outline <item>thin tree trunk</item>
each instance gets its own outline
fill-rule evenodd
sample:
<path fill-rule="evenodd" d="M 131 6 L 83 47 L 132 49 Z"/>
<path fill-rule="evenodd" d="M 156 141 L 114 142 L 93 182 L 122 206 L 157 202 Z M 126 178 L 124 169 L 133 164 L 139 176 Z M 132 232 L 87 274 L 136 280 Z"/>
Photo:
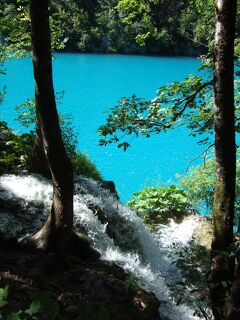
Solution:
<path fill-rule="evenodd" d="M 233 280 L 233 265 L 229 257 L 228 253 L 233 241 L 234 208 L 235 196 L 236 164 L 235 130 L 234 115 L 234 46 L 237 0 L 217 0 L 216 5 L 216 12 L 217 18 L 215 40 L 215 70 L 214 93 L 214 111 L 215 133 L 216 182 L 215 184 L 213 214 L 214 234 L 212 245 L 212 267 L 211 278 L 213 287 L 211 291 L 211 296 L 214 315 L 215 319 L 225 319 L 225 307 L 224 300 L 228 283 Z"/>
<path fill-rule="evenodd" d="M 36 133 L 34 145 L 29 165 L 29 171 L 32 172 L 40 174 L 45 177 L 50 179 L 51 175 L 47 161 L 44 149 L 44 145 L 43 140 L 40 122 L 36 113 Z"/>
<path fill-rule="evenodd" d="M 56 106 L 53 84 L 52 73 L 52 63 L 48 4 L 48 0 L 30 0 L 30 5 L 31 25 L 32 29 L 31 34 L 32 39 L 33 61 L 35 85 L 35 93 L 37 120 L 39 121 L 43 142 L 43 146 L 51 174 L 53 183 L 53 200 L 51 212 L 46 223 L 43 227 L 31 240 L 38 249 L 49 250 L 62 251 L 66 245 L 71 235 L 73 223 L 73 180 L 72 167 L 63 143 Z"/>

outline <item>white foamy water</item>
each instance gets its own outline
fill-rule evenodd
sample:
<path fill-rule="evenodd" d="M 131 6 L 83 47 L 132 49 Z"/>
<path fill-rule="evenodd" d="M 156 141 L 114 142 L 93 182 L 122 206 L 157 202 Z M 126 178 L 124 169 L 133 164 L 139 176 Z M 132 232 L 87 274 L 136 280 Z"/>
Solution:
<path fill-rule="evenodd" d="M 21 198 L 27 201 L 33 201 L 46 203 L 50 203 L 52 198 L 52 187 L 48 180 L 43 179 L 39 176 L 35 175 L 34 176 L 28 175 L 17 176 L 13 175 L 4 175 L 0 180 L 1 198 L 8 199 L 17 198 Z"/>
<path fill-rule="evenodd" d="M 192 314 L 195 312 L 185 305 L 176 305 L 173 296 L 172 298 L 167 285 L 181 280 L 181 273 L 171 260 L 165 254 L 166 249 L 170 248 L 175 243 L 183 247 L 188 245 L 199 222 L 197 217 L 190 217 L 178 225 L 172 221 L 168 226 L 161 227 L 153 236 L 150 232 L 141 219 L 137 216 L 135 212 L 123 205 L 110 194 L 107 190 L 100 188 L 95 181 L 85 178 L 77 178 L 75 182 L 74 211 L 75 216 L 74 221 L 76 231 L 83 226 L 87 233 L 93 247 L 99 251 L 103 260 L 114 262 L 120 266 L 127 272 L 137 279 L 140 285 L 144 288 L 152 291 L 161 302 L 160 313 L 163 319 L 178 320 L 200 319 Z M 52 195 L 52 188 L 50 182 L 38 176 L 28 175 L 19 176 L 11 175 L 5 175 L 0 178 L 0 199 L 20 199 L 32 203 L 44 203 L 45 209 L 50 207 Z"/>
<path fill-rule="evenodd" d="M 178 244 L 179 245 L 184 246 L 188 245 L 192 238 L 194 232 L 199 225 L 199 218 L 196 214 L 196 216 L 191 216 L 187 218 L 184 219 L 182 223 L 178 224 L 171 220 L 169 224 L 160 226 L 156 232 L 155 230 L 155 238 L 159 245 L 163 247 L 169 247 L 174 244 Z"/>

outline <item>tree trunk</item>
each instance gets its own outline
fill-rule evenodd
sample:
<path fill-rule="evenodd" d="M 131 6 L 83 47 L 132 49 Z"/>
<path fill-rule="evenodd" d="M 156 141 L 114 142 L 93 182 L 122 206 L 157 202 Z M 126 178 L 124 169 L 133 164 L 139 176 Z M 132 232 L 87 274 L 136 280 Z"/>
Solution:
<path fill-rule="evenodd" d="M 234 120 L 234 44 L 235 32 L 236 0 L 217 0 L 217 19 L 215 43 L 215 72 L 214 95 L 214 101 L 215 111 L 214 115 L 215 127 L 215 145 L 216 167 L 216 178 L 213 213 L 214 221 L 214 234 L 213 249 L 224 250 L 232 243 L 235 193 L 236 165 L 235 121 Z"/>
<path fill-rule="evenodd" d="M 43 140 L 40 122 L 36 113 L 36 133 L 34 145 L 29 165 L 29 171 L 32 172 L 37 173 L 49 179 L 51 178 L 51 175 L 47 161 L 44 149 L 44 145 Z"/>
<path fill-rule="evenodd" d="M 46 250 L 62 251 L 66 245 L 71 235 L 73 223 L 73 179 L 72 166 L 68 157 L 63 143 L 56 106 L 53 84 L 52 73 L 52 63 L 48 4 L 48 0 L 30 0 L 31 30 L 35 89 L 36 109 L 37 119 L 41 133 L 39 142 L 43 141 L 43 146 L 53 183 L 53 201 L 51 211 L 46 223 L 40 231 L 31 238 L 31 242 L 39 249 Z"/>
<path fill-rule="evenodd" d="M 213 214 L 214 234 L 212 245 L 212 266 L 211 278 L 213 287 L 211 294 L 213 309 L 215 319 L 225 319 L 224 299 L 226 295 L 227 286 L 233 279 L 233 265 L 228 253 L 233 241 L 234 206 L 235 198 L 236 162 L 235 127 L 234 116 L 234 49 L 235 29 L 237 0 L 217 0 L 216 5 L 216 12 L 217 18 L 215 40 L 215 70 L 214 93 L 214 111 L 215 133 L 216 182 L 215 184 Z"/>

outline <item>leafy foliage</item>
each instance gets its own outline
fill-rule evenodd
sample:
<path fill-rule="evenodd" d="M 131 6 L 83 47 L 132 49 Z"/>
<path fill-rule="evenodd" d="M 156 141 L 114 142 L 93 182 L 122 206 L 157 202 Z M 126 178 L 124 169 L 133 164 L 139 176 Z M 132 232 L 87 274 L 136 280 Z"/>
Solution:
<path fill-rule="evenodd" d="M 99 141 L 99 146 L 105 146 L 109 144 L 116 143 L 118 148 L 122 148 L 125 152 L 130 146 L 127 136 L 132 136 L 139 137 L 140 135 L 148 138 L 152 135 L 161 133 L 178 126 L 183 126 L 189 129 L 189 134 L 194 137 L 201 137 L 197 143 L 211 145 L 211 137 L 213 134 L 213 92 L 212 88 L 213 82 L 211 79 L 206 79 L 202 76 L 194 76 L 190 75 L 183 82 L 174 82 L 168 85 L 159 87 L 155 98 L 151 100 L 140 98 L 135 95 L 129 98 L 123 97 L 116 106 L 111 109 L 105 124 L 99 127 L 98 132 L 101 137 Z M 236 132 L 240 132 L 240 82 L 237 78 L 235 81 L 235 102 Z M 208 69 L 211 62 L 206 61 L 206 64 L 203 64 L 200 69 Z"/>
<path fill-rule="evenodd" d="M 9 285 L 7 285 L 3 288 L 0 288 L 0 308 L 1 308 L 7 304 L 7 300 L 9 293 Z"/>
<path fill-rule="evenodd" d="M 0 27 L 2 36 L 1 42 L 4 46 L 4 52 L 7 57 L 15 57 L 19 58 L 29 54 L 31 47 L 31 35 L 30 14 L 28 8 L 28 1 L 16 1 L 6 0 L 2 5 L 0 11 Z M 56 27 L 56 25 L 51 17 L 50 21 L 51 31 L 51 36 L 52 50 L 59 50 L 64 48 L 64 41 L 62 33 L 60 29 Z"/>
<path fill-rule="evenodd" d="M 33 98 L 31 98 L 26 101 L 15 107 L 15 108 L 17 112 L 17 117 L 15 120 L 19 122 L 20 124 L 26 128 L 30 128 L 33 129 L 33 125 L 34 125 L 36 120 L 35 107 L 35 99 Z"/>
<path fill-rule="evenodd" d="M 48 293 L 44 291 L 42 292 L 37 292 L 33 294 L 31 299 L 32 301 L 30 305 L 27 309 L 13 312 L 10 313 L 4 310 L 4 307 L 8 304 L 9 292 L 9 284 L 3 288 L 0 288 L 0 320 L 18 320 L 29 319 L 33 320 L 44 319 L 53 320 L 59 317 L 60 310 L 60 306 L 58 302 L 54 299 L 50 297 Z M 91 305 L 88 304 L 87 300 L 83 298 L 80 301 L 78 307 L 78 315 L 77 320 L 96 319 L 95 314 L 92 309 Z M 97 320 L 108 320 L 110 319 L 108 310 L 105 306 L 101 305 L 97 314 Z"/>
<path fill-rule="evenodd" d="M 34 140 L 34 137 L 32 132 L 25 134 L 19 135 L 15 134 L 12 130 L 8 128 L 5 122 L 0 122 L 0 132 L 1 130 L 0 139 L 0 174 L 12 172 L 22 169 L 26 168 L 28 166 L 28 162 L 31 155 L 32 148 Z"/>
<path fill-rule="evenodd" d="M 178 176 L 179 180 L 176 185 L 165 187 L 149 187 L 140 192 L 134 194 L 128 204 L 131 207 L 143 218 L 148 225 L 153 226 L 159 223 L 166 223 L 171 218 L 177 220 L 186 215 L 191 211 L 195 211 L 203 213 L 207 215 L 211 215 L 213 203 L 215 176 L 215 160 L 209 157 L 204 164 L 194 167 L 187 172 L 187 174 Z M 236 200 L 235 203 L 235 224 L 239 229 L 240 213 L 240 160 L 237 160 Z"/>
<path fill-rule="evenodd" d="M 56 317 L 59 311 L 59 305 L 56 301 L 49 297 L 48 293 L 46 292 L 36 292 L 32 297 L 32 302 L 29 308 L 30 309 L 25 310 L 25 313 L 34 319 L 38 319 L 39 318 L 35 315 L 42 314 L 50 320 L 54 320 Z"/>
<path fill-rule="evenodd" d="M 202 165 L 190 169 L 186 175 L 179 176 L 180 178 L 180 184 L 186 192 L 190 203 L 199 211 L 203 212 L 206 214 L 210 214 L 211 210 L 212 210 L 214 189 L 215 177 L 215 162 L 213 159 L 209 159 Z"/>
<path fill-rule="evenodd" d="M 32 295 L 32 302 L 28 309 L 24 310 L 25 311 L 20 310 L 16 312 L 12 312 L 5 316 L 5 312 L 0 312 L 0 320 L 18 320 L 26 319 L 38 320 L 40 315 L 44 314 L 44 317 L 50 320 L 55 320 L 59 310 L 59 305 L 56 301 L 49 297 L 48 292 L 38 292 Z M 9 288 L 9 284 L 4 288 L 0 288 L 0 309 L 8 304 Z"/>
<path fill-rule="evenodd" d="M 179 18 L 185 6 L 183 1 L 155 0 L 146 1 L 146 0 L 135 1 L 127 0 L 120 0 L 117 7 L 121 13 L 121 19 L 123 23 L 134 26 L 136 30 L 135 41 L 141 46 L 145 46 L 150 49 L 152 45 L 156 48 L 157 46 L 163 50 L 170 47 L 176 53 L 178 47 L 181 46 L 180 43 L 186 43 L 185 39 L 180 34 L 178 30 L 180 29 L 180 20 Z"/>
<path fill-rule="evenodd" d="M 215 162 L 213 159 L 209 159 L 202 165 L 200 165 L 190 170 L 186 176 L 180 176 L 179 184 L 185 191 L 189 202 L 196 210 L 201 212 L 205 211 L 206 214 L 210 215 L 212 210 L 213 204 L 214 188 L 215 178 Z M 237 160 L 236 186 L 235 214 L 235 225 L 239 225 L 240 215 L 240 160 Z"/>
<path fill-rule="evenodd" d="M 121 12 L 121 19 L 123 23 L 135 26 L 136 32 L 135 41 L 141 46 L 151 47 L 149 45 L 157 45 L 161 48 L 170 47 L 175 54 L 179 46 L 184 53 L 184 47 L 187 47 L 193 51 L 212 55 L 213 51 L 213 43 L 215 28 L 215 0 L 202 1 L 196 0 L 173 1 L 165 0 L 142 0 L 138 1 L 126 0 L 119 0 L 117 7 Z M 237 27 L 237 38 L 235 51 L 238 52 L 239 34 L 239 28 Z M 239 26 L 240 20 L 238 17 L 237 26 Z M 240 10 L 238 6 L 238 14 Z"/>
<path fill-rule="evenodd" d="M 98 129 L 99 134 L 103 137 L 99 143 L 103 146 L 113 142 L 118 143 L 118 148 L 123 147 L 124 151 L 131 145 L 126 141 L 119 143 L 120 139 L 128 135 L 135 135 L 136 137 L 142 135 L 148 138 L 153 134 L 157 134 L 172 128 L 176 125 L 183 125 L 189 128 L 191 136 L 202 135 L 206 135 L 213 132 L 213 120 L 212 97 L 211 86 L 212 88 L 212 81 L 204 82 L 202 78 L 198 76 L 189 76 L 182 82 L 174 82 L 167 86 L 161 86 L 158 91 L 155 99 L 149 101 L 139 98 L 134 95 L 130 98 L 122 98 L 116 107 L 112 108 L 110 113 L 106 120 L 106 124 L 102 126 Z M 207 136 L 199 142 L 207 142 L 209 138 Z"/>
<path fill-rule="evenodd" d="M 72 158 L 72 160 L 74 172 L 75 175 L 82 175 L 88 177 L 90 177 L 96 180 L 102 180 L 102 177 L 100 173 L 93 162 L 91 161 L 87 155 L 79 152 L 77 152 Z"/>
<path fill-rule="evenodd" d="M 59 113 L 59 121 L 63 138 L 64 143 L 68 154 L 70 158 L 74 155 L 76 151 L 77 139 L 77 134 L 72 125 L 73 116 L 70 113 L 62 115 L 63 114 Z M 36 119 L 35 106 L 35 98 L 31 98 L 26 101 L 17 106 L 16 105 L 17 117 L 15 120 L 19 122 L 22 126 L 29 130 L 30 129 L 35 131 L 35 123 Z M 56 103 L 60 104 L 64 94 L 64 91 L 56 93 Z"/>
<path fill-rule="evenodd" d="M 206 53 L 213 37 L 214 27 L 214 1 L 184 0 L 137 0 L 112 0 L 108 1 L 94 0 L 89 1 L 79 0 L 52 0 L 50 4 L 50 21 L 53 50 L 77 50 L 83 52 L 95 51 L 108 52 L 162 53 L 179 54 Z M 8 53 L 19 57 L 30 50 L 30 22 L 28 8 L 28 1 L 3 0 L 0 10 L 0 27 L 5 46 L 9 48 Z M 236 51 L 239 46 L 239 31 L 237 32 Z M 238 18 L 238 27 L 240 22 Z"/>
<path fill-rule="evenodd" d="M 0 174 L 19 171 L 17 170 L 29 169 L 35 138 L 35 100 L 32 98 L 28 100 L 15 108 L 18 112 L 16 120 L 27 129 L 27 132 L 19 135 L 9 128 L 5 122 L 0 122 L 0 132 L 1 130 L 0 139 Z M 63 115 L 59 114 L 59 119 L 65 146 L 68 154 L 73 164 L 74 175 L 83 175 L 98 180 L 102 180 L 102 177 L 95 165 L 86 155 L 78 152 L 77 147 L 78 140 L 76 131 L 72 125 L 72 118 L 71 114 Z M 63 93 L 57 94 L 57 102 L 61 101 Z"/>
<path fill-rule="evenodd" d="M 90 10 L 83 5 L 84 1 L 67 0 L 67 1 L 62 0 L 60 1 L 52 0 L 50 10 L 51 16 L 50 20 L 51 26 L 51 34 L 55 34 L 55 38 L 58 39 L 60 45 L 60 49 L 64 49 L 65 46 L 69 47 L 83 51 L 87 51 L 91 46 L 94 39 L 94 28 L 90 25 L 89 16 L 90 12 L 87 10 Z"/>
<path fill-rule="evenodd" d="M 59 120 L 63 138 L 64 143 L 69 157 L 72 162 L 73 166 L 73 170 L 75 175 L 83 175 L 98 180 L 103 180 L 100 173 L 93 162 L 84 154 L 79 152 L 77 149 L 78 140 L 78 136 L 76 131 L 72 125 L 72 114 L 64 114 L 66 115 L 59 114 Z M 18 111 L 17 119 L 27 130 L 31 129 L 35 130 L 35 100 L 36 99 L 32 98 L 16 107 L 17 112 Z M 59 92 L 61 93 L 57 93 L 56 99 L 57 103 L 60 103 L 63 97 L 64 92 Z M 33 142 L 31 146 L 31 150 L 33 146 Z"/>
<path fill-rule="evenodd" d="M 173 185 L 166 187 L 149 187 L 140 192 L 134 194 L 128 204 L 132 208 L 136 211 L 139 216 L 143 218 L 145 222 L 152 227 L 157 224 L 162 223 L 160 224 L 169 222 L 169 219 L 173 219 L 179 221 L 185 216 L 191 212 L 191 206 L 188 201 L 186 193 L 181 189 Z"/>
<path fill-rule="evenodd" d="M 30 17 L 26 5 L 24 6 L 21 4 L 16 4 L 11 1 L 8 1 L 2 5 L 0 11 L 0 22 L 1 34 L 4 35 L 3 42 L 5 47 L 5 51 L 8 56 L 20 57 L 25 54 L 26 51 L 29 51 L 31 45 L 30 30 Z"/>
<path fill-rule="evenodd" d="M 197 46 L 209 48 L 212 54 L 214 36 L 215 28 L 215 0 L 198 1 L 200 0 L 186 0 L 186 6 L 180 17 L 180 31 L 183 36 L 193 42 Z"/>
<path fill-rule="evenodd" d="M 188 246 L 180 246 L 174 243 L 168 250 L 168 255 L 173 261 L 181 271 L 185 281 L 180 281 L 175 284 L 169 286 L 169 290 L 173 293 L 177 300 L 179 304 L 183 303 L 187 304 L 192 307 L 195 311 L 194 315 L 201 317 L 199 318 L 211 319 L 210 305 L 207 281 L 207 279 L 209 272 L 209 258 L 210 254 L 208 250 L 204 247 L 196 243 L 193 239 Z M 183 296 L 183 292 L 188 293 Z"/>
<path fill-rule="evenodd" d="M 130 25 L 135 24 L 135 25 L 139 24 L 139 32 L 135 38 L 136 42 L 141 46 L 145 44 L 147 39 L 150 37 L 158 37 L 157 29 L 152 18 L 151 14 L 151 10 L 150 6 L 155 2 L 153 0 L 147 1 L 142 0 L 138 1 L 124 0 L 120 0 L 118 3 L 117 8 L 121 10 L 123 15 L 122 20 L 124 24 Z"/>

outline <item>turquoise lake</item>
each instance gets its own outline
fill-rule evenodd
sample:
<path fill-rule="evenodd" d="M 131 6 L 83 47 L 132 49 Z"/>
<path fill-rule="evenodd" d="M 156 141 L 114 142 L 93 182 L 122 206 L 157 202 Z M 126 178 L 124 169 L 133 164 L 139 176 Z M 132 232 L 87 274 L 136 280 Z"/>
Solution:
<path fill-rule="evenodd" d="M 184 173 L 188 162 L 198 155 L 204 147 L 197 145 L 197 139 L 189 137 L 186 129 L 180 128 L 149 138 L 130 138 L 131 147 L 125 152 L 118 150 L 116 146 L 98 147 L 99 137 L 96 132 L 98 127 L 103 124 L 110 108 L 114 106 L 121 97 L 130 96 L 134 93 L 140 97 L 153 98 L 159 86 L 184 79 L 188 74 L 197 74 L 200 63 L 199 59 L 180 57 L 164 57 L 113 55 L 78 54 L 61 53 L 63 54 L 54 54 L 56 58 L 53 62 L 55 92 L 65 91 L 64 97 L 58 107 L 61 113 L 71 113 L 74 117 L 73 124 L 79 132 L 79 150 L 88 154 L 98 167 L 105 180 L 114 180 L 121 199 L 125 202 L 130 199 L 131 195 L 148 185 L 155 185 L 161 183 L 167 184 L 170 180 L 175 182 L 177 173 Z M 10 60 L 5 63 L 6 76 L 1 76 L 1 87 L 5 84 L 7 92 L 0 111 L 3 120 L 7 121 L 9 125 L 19 132 L 24 131 L 14 119 L 16 118 L 15 106 L 21 103 L 34 95 L 32 65 L 30 57 L 19 60 Z"/>

